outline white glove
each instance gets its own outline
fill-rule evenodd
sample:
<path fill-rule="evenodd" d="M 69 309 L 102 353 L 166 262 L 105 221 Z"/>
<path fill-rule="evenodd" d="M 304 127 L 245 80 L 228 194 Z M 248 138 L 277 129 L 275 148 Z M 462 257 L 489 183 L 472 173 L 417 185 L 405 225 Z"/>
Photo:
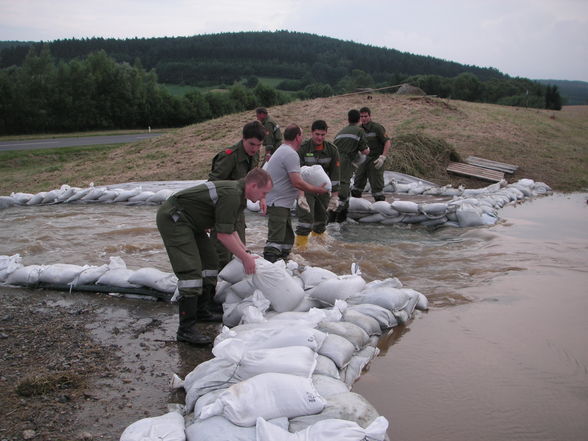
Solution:
<path fill-rule="evenodd" d="M 380 169 L 383 166 L 387 156 L 381 155 L 375 160 L 374 161 L 374 165 L 376 169 Z"/>
<path fill-rule="evenodd" d="M 297 201 L 298 207 L 299 207 L 305 211 L 310 212 L 310 208 L 305 196 L 303 192 L 298 198 Z"/>
<path fill-rule="evenodd" d="M 339 205 L 339 200 L 338 195 L 332 195 L 329 201 L 327 209 L 329 211 L 336 211 L 336 210 Z"/>

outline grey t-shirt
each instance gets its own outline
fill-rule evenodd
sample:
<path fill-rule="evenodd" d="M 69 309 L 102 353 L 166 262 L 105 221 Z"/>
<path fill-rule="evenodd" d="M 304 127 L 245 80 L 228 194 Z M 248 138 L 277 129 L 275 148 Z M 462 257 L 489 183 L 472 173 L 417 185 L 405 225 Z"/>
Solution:
<path fill-rule="evenodd" d="M 264 167 L 272 178 L 273 184 L 272 190 L 267 194 L 266 199 L 267 206 L 277 206 L 281 207 L 292 208 L 292 207 L 299 191 L 291 184 L 289 173 L 295 172 L 300 174 L 300 159 L 294 148 L 286 144 L 282 144 L 273 154 L 267 163 Z"/>

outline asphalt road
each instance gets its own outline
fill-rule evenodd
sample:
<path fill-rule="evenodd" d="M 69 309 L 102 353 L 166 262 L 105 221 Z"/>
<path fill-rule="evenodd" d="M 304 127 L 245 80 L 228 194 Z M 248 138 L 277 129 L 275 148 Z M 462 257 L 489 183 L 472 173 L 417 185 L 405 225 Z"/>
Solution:
<path fill-rule="evenodd" d="M 17 141 L 6 141 L 0 142 L 0 151 L 44 149 L 52 148 L 80 146 L 104 144 L 120 144 L 134 142 L 140 140 L 160 136 L 164 133 L 154 133 L 144 133 L 124 135 L 95 136 L 83 137 L 62 138 L 40 139 Z"/>

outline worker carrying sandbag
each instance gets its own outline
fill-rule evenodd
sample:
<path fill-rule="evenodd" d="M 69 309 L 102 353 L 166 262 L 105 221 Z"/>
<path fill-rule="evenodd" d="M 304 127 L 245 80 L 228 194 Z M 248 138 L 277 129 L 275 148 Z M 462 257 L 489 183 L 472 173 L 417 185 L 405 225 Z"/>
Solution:
<path fill-rule="evenodd" d="M 271 176 L 262 169 L 256 168 L 249 172 L 243 180 L 207 182 L 181 191 L 171 196 L 158 210 L 156 221 L 173 270 L 178 279 L 179 302 L 179 325 L 177 333 L 177 340 L 196 345 L 207 345 L 212 343 L 211 338 L 202 334 L 195 328 L 198 321 L 220 321 L 220 316 L 215 316 L 208 309 L 217 280 L 218 268 L 218 260 L 215 248 L 208 234 L 213 227 L 216 231 L 218 240 L 232 253 L 242 261 L 246 273 L 251 274 L 255 272 L 255 256 L 248 253 L 236 230 L 236 224 L 240 215 L 246 206 L 246 199 L 256 202 L 263 199 L 273 186 Z"/>

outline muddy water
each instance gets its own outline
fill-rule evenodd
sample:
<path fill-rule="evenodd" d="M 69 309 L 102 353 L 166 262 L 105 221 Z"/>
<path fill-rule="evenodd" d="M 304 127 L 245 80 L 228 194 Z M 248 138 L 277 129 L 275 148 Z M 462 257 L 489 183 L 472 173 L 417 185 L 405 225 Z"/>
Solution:
<path fill-rule="evenodd" d="M 396 276 L 407 286 L 428 295 L 431 311 L 419 314 L 407 327 L 397 329 L 380 342 L 381 354 L 353 388 L 366 397 L 390 422 L 389 434 L 394 441 L 425 440 L 586 440 L 588 405 L 588 288 L 588 209 L 585 194 L 563 195 L 557 194 L 501 209 L 501 222 L 489 228 L 428 230 L 376 225 L 351 225 L 334 232 L 322 243 L 312 242 L 310 248 L 296 257 L 299 261 L 328 268 L 339 274 L 348 273 L 352 262 L 358 262 L 367 280 Z M 154 223 L 155 207 L 94 204 L 12 208 L 0 211 L 0 254 L 21 253 L 25 264 L 71 263 L 86 264 L 107 264 L 109 256 L 120 255 L 130 268 L 153 266 L 165 271 L 171 271 Z M 266 219 L 256 214 L 248 214 L 248 238 L 251 250 L 261 252 L 265 239 Z M 188 354 L 162 349 L 156 357 L 168 357 L 169 370 L 184 371 L 192 364 Z M 147 387 L 134 392 L 139 397 L 143 392 L 156 403 L 168 398 L 165 391 L 154 397 Z M 136 310 L 145 309 L 147 317 L 154 306 L 137 301 Z M 165 328 L 173 331 L 174 316 L 164 320 Z M 105 314 L 117 314 L 116 309 L 104 308 Z"/>

